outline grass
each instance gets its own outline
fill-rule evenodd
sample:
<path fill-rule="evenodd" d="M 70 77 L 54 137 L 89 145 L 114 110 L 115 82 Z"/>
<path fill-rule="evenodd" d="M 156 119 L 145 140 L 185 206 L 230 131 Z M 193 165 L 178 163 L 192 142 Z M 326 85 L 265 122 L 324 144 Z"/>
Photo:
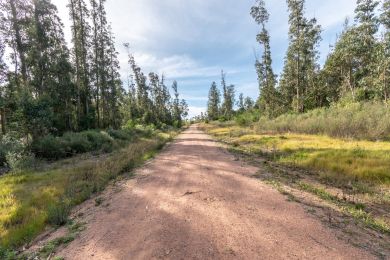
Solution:
<path fill-rule="evenodd" d="M 229 124 L 225 126 L 220 124 L 205 125 L 209 133 L 215 136 L 220 140 L 233 145 L 235 149 L 243 152 L 255 154 L 261 154 L 281 163 L 320 171 L 324 179 L 343 182 L 356 181 L 362 180 L 377 184 L 386 185 L 390 185 L 390 142 L 380 141 L 368 141 L 339 139 L 326 136 L 288 133 L 282 134 L 260 134 L 249 127 L 241 127 Z"/>
<path fill-rule="evenodd" d="M 293 201 L 297 201 L 295 197 L 284 189 L 282 183 L 292 188 L 311 193 L 322 199 L 336 205 L 342 211 L 366 226 L 383 233 L 390 234 L 390 223 L 388 217 L 376 208 L 388 207 L 390 203 L 390 142 L 382 141 L 370 141 L 334 138 L 328 136 L 288 133 L 260 133 L 252 126 L 239 126 L 235 123 L 230 122 L 224 123 L 214 122 L 201 125 L 206 131 L 217 139 L 229 145 L 231 150 L 246 155 L 264 157 L 273 162 L 267 162 L 261 165 L 267 169 L 264 176 L 258 175 L 266 182 Z M 310 179 L 315 185 L 305 183 L 306 178 Z M 339 198 L 338 192 L 342 192 L 344 198 Z M 293 172 L 291 167 L 300 169 Z M 283 164 L 289 167 L 278 167 Z M 370 212 L 374 213 L 374 217 Z"/>
<path fill-rule="evenodd" d="M 321 108 L 315 109 L 303 114 L 284 114 L 272 120 L 262 116 L 259 120 L 253 121 L 257 131 L 262 132 L 267 132 L 280 133 L 291 132 L 305 134 L 315 134 L 324 135 L 341 138 L 353 138 L 363 140 L 390 140 L 390 113 L 389 104 L 381 102 L 364 102 L 360 103 L 350 103 L 334 105 L 328 108 Z M 237 123 L 242 124 L 238 116 Z"/>
<path fill-rule="evenodd" d="M 59 163 L 56 167 L 39 171 L 23 171 L 16 174 L 7 175 L 0 178 L 0 248 L 14 249 L 32 240 L 49 225 L 55 226 L 67 223 L 67 217 L 72 207 L 90 198 L 92 194 L 102 191 L 109 182 L 121 174 L 126 173 L 149 158 L 153 157 L 157 150 L 162 148 L 165 143 L 171 138 L 171 134 L 159 133 L 150 138 L 142 138 L 131 143 L 126 147 L 97 160 L 84 160 L 71 167 L 64 167 Z"/>
<path fill-rule="evenodd" d="M 339 207 L 344 212 L 350 214 L 354 218 L 361 222 L 367 226 L 383 233 L 390 234 L 390 226 L 386 222 L 381 219 L 374 217 L 364 209 L 366 205 L 360 204 L 353 204 L 345 201 L 331 194 L 324 189 L 320 188 L 304 182 L 300 182 L 298 185 L 301 190 L 309 192 L 319 197 L 324 200 L 331 202 Z"/>

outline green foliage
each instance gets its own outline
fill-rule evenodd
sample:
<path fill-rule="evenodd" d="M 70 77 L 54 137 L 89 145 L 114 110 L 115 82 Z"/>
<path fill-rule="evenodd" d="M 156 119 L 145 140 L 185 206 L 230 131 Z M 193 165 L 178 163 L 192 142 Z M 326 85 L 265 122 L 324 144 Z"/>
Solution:
<path fill-rule="evenodd" d="M 386 140 L 390 139 L 390 111 L 387 104 L 377 102 L 373 103 L 351 103 L 343 105 L 335 105 L 328 108 L 321 108 L 313 110 L 303 114 L 286 114 L 274 119 L 270 119 L 262 117 L 257 125 L 257 129 L 262 132 L 272 131 L 281 133 L 290 132 L 310 134 L 321 134 L 335 137 L 364 139 L 377 140 L 379 139 Z"/>
<path fill-rule="evenodd" d="M 260 114 L 258 110 L 248 110 L 250 111 L 245 111 L 245 112 L 238 115 L 235 118 L 236 123 L 241 126 L 247 126 L 251 125 L 259 120 L 260 116 Z"/>
<path fill-rule="evenodd" d="M 73 133 L 69 132 L 60 137 L 55 137 L 51 135 L 45 136 L 34 141 L 32 145 L 32 150 L 36 155 L 38 157 L 51 160 L 57 160 L 63 158 L 69 157 L 73 155 L 96 151 L 111 152 L 116 145 L 115 138 L 122 140 L 131 141 L 132 139 L 127 131 L 117 130 L 111 130 L 107 133 L 102 131 L 95 131 L 91 130 L 78 133 Z"/>
<path fill-rule="evenodd" d="M 170 139 L 170 133 L 160 134 L 155 132 L 152 138 L 137 140 L 129 144 L 125 147 L 95 161 L 87 160 L 80 160 L 72 166 L 58 163 L 48 169 L 42 169 L 35 171 L 23 171 L 16 174 L 1 176 L 0 181 L 0 203 L 2 207 L 0 214 L 0 245 L 9 248 L 15 248 L 29 242 L 46 228 L 47 223 L 56 226 L 66 223 L 70 208 L 88 199 L 93 194 L 102 190 L 111 180 L 124 173 L 128 173 L 134 167 L 140 164 Z"/>
<path fill-rule="evenodd" d="M 33 155 L 29 152 L 27 142 L 19 137 L 13 133 L 9 133 L 1 138 L 0 143 L 0 166 L 5 166 L 9 167 L 13 171 L 18 171 L 30 167 L 34 164 L 34 159 Z"/>
<path fill-rule="evenodd" d="M 65 201 L 61 201 L 58 203 L 49 205 L 47 209 L 47 223 L 53 226 L 61 226 L 67 223 L 68 219 L 68 215 L 70 214 L 70 205 Z"/>
<path fill-rule="evenodd" d="M 61 139 L 53 136 L 51 134 L 40 139 L 35 141 L 32 145 L 32 150 L 37 157 L 41 158 L 45 158 L 51 160 L 55 160 L 59 159 L 64 158 L 68 155 L 68 143 Z"/>

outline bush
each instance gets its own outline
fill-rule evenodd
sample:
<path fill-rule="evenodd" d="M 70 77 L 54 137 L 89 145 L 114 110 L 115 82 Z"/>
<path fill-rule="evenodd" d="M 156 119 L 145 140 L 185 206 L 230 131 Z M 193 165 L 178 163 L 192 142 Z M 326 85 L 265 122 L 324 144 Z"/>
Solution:
<path fill-rule="evenodd" d="M 66 142 L 59 138 L 57 138 L 51 135 L 48 135 L 34 142 L 32 146 L 32 150 L 35 154 L 35 155 L 39 157 L 44 158 L 51 160 L 55 160 L 59 159 L 64 158 L 67 156 L 67 150 L 69 149 Z"/>
<path fill-rule="evenodd" d="M 126 141 L 131 141 L 133 140 L 135 136 L 134 131 L 130 130 L 115 130 L 111 129 L 107 131 L 108 135 L 115 139 Z"/>
<path fill-rule="evenodd" d="M 91 145 L 91 150 L 89 151 L 94 151 L 99 150 L 104 146 L 112 146 L 113 144 L 113 138 L 108 135 L 107 133 L 103 132 L 94 131 L 90 130 L 92 131 L 87 131 L 80 133 L 81 135 L 85 137 L 85 139 L 89 141 Z"/>
<path fill-rule="evenodd" d="M 386 104 L 377 102 L 369 102 L 367 103 L 354 103 L 334 105 L 329 108 L 321 108 L 313 110 L 303 114 L 285 114 L 275 119 L 261 118 L 256 125 L 256 130 L 260 132 L 266 132 L 268 131 L 281 133 L 286 132 L 292 132 L 308 134 L 319 134 L 342 138 L 350 138 L 374 140 L 390 140 L 390 110 Z"/>
<path fill-rule="evenodd" d="M 16 137 L 11 133 L 2 137 L 0 144 L 0 166 L 8 166 L 11 170 L 16 171 L 21 170 L 32 165 L 34 163 L 34 159 L 33 155 L 29 152 L 27 143 L 23 140 L 17 137 Z"/>
<path fill-rule="evenodd" d="M 65 145 L 66 145 L 65 149 L 69 151 L 72 154 L 86 153 L 92 150 L 92 145 L 90 141 L 83 135 L 80 133 L 75 133 L 67 132 L 63 137 L 58 139 L 63 140 L 64 144 Z"/>

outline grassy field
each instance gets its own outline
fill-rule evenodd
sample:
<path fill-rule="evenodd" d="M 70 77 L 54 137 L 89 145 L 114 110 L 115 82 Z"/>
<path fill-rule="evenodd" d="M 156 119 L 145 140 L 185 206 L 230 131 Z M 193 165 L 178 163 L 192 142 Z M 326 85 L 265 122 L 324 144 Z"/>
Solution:
<path fill-rule="evenodd" d="M 142 138 L 134 141 L 124 148 L 108 154 L 81 160 L 71 159 L 60 161 L 48 166 L 44 169 L 31 171 L 25 171 L 0 177 L 0 248 L 15 248 L 29 242 L 48 226 L 55 226 L 65 224 L 71 208 L 91 197 L 91 195 L 104 189 L 107 184 L 121 174 L 129 172 L 133 168 L 148 159 L 170 139 L 173 133 L 168 134 L 160 133 L 148 138 Z"/>
<path fill-rule="evenodd" d="M 264 169 L 256 177 L 262 179 L 267 183 L 276 184 L 280 187 L 284 186 L 289 189 L 298 190 L 311 193 L 323 200 L 330 202 L 342 212 L 351 216 L 360 223 L 381 233 L 390 234 L 390 142 L 378 141 L 364 141 L 348 139 L 342 139 L 319 135 L 284 133 L 267 134 L 257 130 L 257 126 L 239 126 L 234 122 L 213 122 L 208 124 L 201 124 L 202 128 L 218 140 L 228 145 L 232 151 L 242 155 L 250 161 L 257 162 L 256 158 L 267 159 L 260 169 Z"/>
<path fill-rule="evenodd" d="M 204 125 L 208 132 L 216 137 L 220 140 L 233 145 L 238 150 L 249 153 L 253 153 L 266 156 L 278 162 L 291 165 L 317 170 L 320 171 L 321 178 L 337 181 L 345 182 L 354 181 L 365 181 L 381 185 L 390 185 L 390 142 L 382 142 L 350 140 L 346 140 L 317 135 L 297 134 L 290 133 L 282 134 L 261 134 L 249 127 L 242 127 L 227 123 L 216 123 Z"/>

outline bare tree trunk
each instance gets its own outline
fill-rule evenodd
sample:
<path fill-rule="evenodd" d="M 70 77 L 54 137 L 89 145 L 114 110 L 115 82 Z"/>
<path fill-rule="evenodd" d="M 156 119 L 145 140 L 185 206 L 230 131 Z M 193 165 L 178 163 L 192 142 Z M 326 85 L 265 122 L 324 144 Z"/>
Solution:
<path fill-rule="evenodd" d="M 7 134 L 6 133 L 6 112 L 5 108 L 1 108 L 1 130 L 3 135 Z"/>

